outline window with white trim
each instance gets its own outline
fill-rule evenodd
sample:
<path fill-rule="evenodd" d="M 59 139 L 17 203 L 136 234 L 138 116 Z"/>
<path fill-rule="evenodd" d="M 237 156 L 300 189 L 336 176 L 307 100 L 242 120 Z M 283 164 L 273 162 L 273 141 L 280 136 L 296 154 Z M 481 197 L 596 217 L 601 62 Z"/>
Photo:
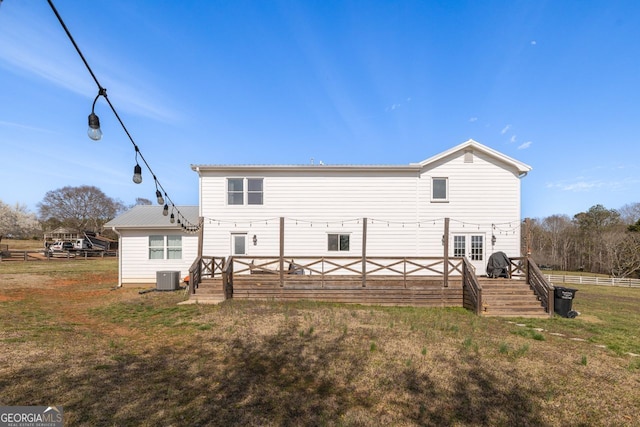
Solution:
<path fill-rule="evenodd" d="M 330 233 L 328 236 L 328 251 L 332 251 L 346 252 L 350 250 L 350 234 L 334 234 Z"/>
<path fill-rule="evenodd" d="M 440 177 L 433 177 L 432 180 L 432 185 L 431 200 L 434 202 L 444 202 L 448 201 L 448 178 Z"/>
<path fill-rule="evenodd" d="M 262 205 L 264 196 L 263 185 L 264 178 L 227 178 L 227 205 Z"/>
<path fill-rule="evenodd" d="M 182 236 L 176 235 L 149 235 L 149 259 L 159 260 L 166 259 L 182 259 Z"/>

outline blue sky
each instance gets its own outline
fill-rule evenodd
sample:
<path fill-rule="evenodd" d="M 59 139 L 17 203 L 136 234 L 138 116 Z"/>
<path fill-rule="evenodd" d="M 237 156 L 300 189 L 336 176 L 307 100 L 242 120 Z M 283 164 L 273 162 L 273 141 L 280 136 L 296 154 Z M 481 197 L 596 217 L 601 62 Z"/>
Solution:
<path fill-rule="evenodd" d="M 598 203 L 612 209 L 640 201 L 640 107 L 640 2 L 607 0 L 497 1 L 230 1 L 96 0 L 89 2 L 58 0 L 53 1 L 115 107 L 158 178 L 175 204 L 197 204 L 197 177 L 190 164 L 306 164 L 313 160 L 327 164 L 406 164 L 426 159 L 471 138 L 534 167 L 522 182 L 522 215 L 539 218 L 555 214 L 575 215 Z M 25 204 L 33 211 L 46 192 L 68 185 L 93 185 L 129 205 L 138 197 L 154 199 L 155 188 L 148 172 L 140 186 L 130 181 L 136 157 L 132 146 L 102 98 L 95 107 L 105 136 L 97 143 L 86 137 L 87 117 L 98 90 L 45 0 L 5 0 L 0 7 L 0 201 Z"/>

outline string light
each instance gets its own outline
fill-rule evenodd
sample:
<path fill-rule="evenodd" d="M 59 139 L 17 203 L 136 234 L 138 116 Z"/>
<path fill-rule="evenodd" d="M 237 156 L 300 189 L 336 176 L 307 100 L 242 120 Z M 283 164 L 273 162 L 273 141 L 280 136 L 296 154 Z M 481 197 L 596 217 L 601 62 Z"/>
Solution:
<path fill-rule="evenodd" d="M 193 224 L 184 217 L 168 195 L 161 183 L 158 181 L 149 164 L 139 149 L 133 138 L 113 105 L 107 95 L 107 90 L 100 83 L 59 13 L 51 0 L 47 0 L 50 7 L 63 29 L 94 81 L 98 88 L 98 94 L 93 102 L 91 113 L 88 117 L 88 136 L 93 140 L 97 141 L 101 139 L 103 135 L 100 125 L 99 117 L 95 113 L 95 106 L 99 98 L 102 96 L 109 106 L 112 112 L 135 149 L 136 155 L 136 165 L 134 169 L 133 181 L 137 184 L 142 183 L 142 169 L 138 161 L 138 157 L 154 178 L 156 189 L 156 196 L 160 205 L 166 204 L 162 212 L 165 217 L 168 213 L 168 204 L 172 204 L 172 211 L 170 219 L 171 224 L 175 222 L 175 216 L 173 212 L 175 210 L 178 216 L 178 222 L 182 217 L 182 223 L 188 228 L 190 227 L 196 230 L 200 228 L 201 224 Z"/>
<path fill-rule="evenodd" d="M 90 138 L 95 141 L 99 141 L 102 137 L 102 132 L 100 128 L 100 124 L 99 117 L 95 113 L 95 106 L 97 101 L 100 96 L 106 96 L 106 89 L 100 87 L 98 94 L 94 100 L 92 107 L 91 113 L 88 117 L 88 123 L 89 127 L 87 133 Z"/>

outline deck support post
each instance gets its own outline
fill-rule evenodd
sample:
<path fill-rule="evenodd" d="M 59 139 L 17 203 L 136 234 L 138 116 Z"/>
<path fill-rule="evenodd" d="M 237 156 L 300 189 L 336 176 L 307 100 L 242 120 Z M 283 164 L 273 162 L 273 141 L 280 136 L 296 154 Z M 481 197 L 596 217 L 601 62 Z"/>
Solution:
<path fill-rule="evenodd" d="M 284 230 L 284 217 L 280 217 L 279 236 L 279 272 L 280 286 L 283 287 L 284 285 L 284 235 L 285 237 Z"/>
<path fill-rule="evenodd" d="M 366 287 L 366 257 L 367 235 L 367 226 L 368 218 L 363 218 L 362 241 L 362 287 Z"/>
<path fill-rule="evenodd" d="M 198 251 L 197 253 L 198 259 L 201 259 L 203 254 L 203 244 L 204 224 L 203 217 L 199 217 L 199 221 L 198 240 Z"/>
<path fill-rule="evenodd" d="M 444 221 L 443 249 L 443 261 L 444 265 L 443 274 L 443 283 L 444 287 L 448 287 L 449 271 L 449 224 L 450 218 L 446 217 Z"/>

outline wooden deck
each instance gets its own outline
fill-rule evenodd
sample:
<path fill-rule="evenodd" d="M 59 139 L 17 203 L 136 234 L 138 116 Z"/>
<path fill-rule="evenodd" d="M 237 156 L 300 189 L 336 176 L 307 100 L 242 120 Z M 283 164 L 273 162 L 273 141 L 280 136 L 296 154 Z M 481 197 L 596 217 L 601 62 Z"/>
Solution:
<path fill-rule="evenodd" d="M 257 259 L 242 257 L 217 258 L 213 257 L 203 257 L 195 262 L 190 271 L 191 282 L 190 286 L 191 298 L 198 301 L 221 301 L 231 298 L 238 299 L 288 301 L 303 300 L 391 306 L 446 307 L 464 307 L 480 315 L 522 317 L 547 317 L 553 312 L 552 301 L 552 289 L 548 283 L 541 283 L 538 275 L 530 273 L 538 267 L 530 260 L 518 258 L 512 260 L 511 279 L 478 279 L 470 264 L 463 258 L 448 259 L 427 257 L 402 258 L 382 257 L 364 259 L 352 257 L 296 257 L 285 260 L 278 257 Z M 545 295 L 539 295 L 538 289 L 547 290 Z"/>

